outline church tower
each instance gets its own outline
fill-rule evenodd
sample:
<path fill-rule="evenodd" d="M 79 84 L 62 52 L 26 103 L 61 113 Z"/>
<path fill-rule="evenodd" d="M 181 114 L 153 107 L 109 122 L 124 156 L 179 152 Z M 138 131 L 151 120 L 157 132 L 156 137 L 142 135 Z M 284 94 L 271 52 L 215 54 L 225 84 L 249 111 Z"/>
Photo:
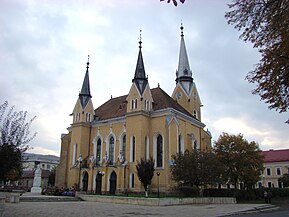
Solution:
<path fill-rule="evenodd" d="M 81 90 L 79 94 L 79 96 L 73 111 L 73 123 L 88 122 L 92 121 L 94 116 L 94 111 L 92 102 L 91 98 L 92 98 L 90 91 L 89 72 L 89 55 L 88 58 L 85 76 L 83 82 Z"/>
<path fill-rule="evenodd" d="M 148 77 L 146 76 L 143 59 L 142 52 L 142 46 L 141 35 L 140 33 L 139 50 L 138 57 L 135 72 L 133 80 L 132 78 L 132 83 L 133 83 L 128 95 L 127 100 L 128 103 L 127 112 L 144 111 L 150 111 L 152 108 L 153 99 L 151 93 L 148 81 Z"/>
<path fill-rule="evenodd" d="M 179 59 L 178 68 L 176 72 L 176 86 L 173 92 L 172 97 L 174 99 L 182 106 L 192 115 L 197 119 L 201 121 L 201 103 L 199 95 L 195 84 L 192 75 L 192 71 L 190 68 L 190 66 L 186 49 L 183 30 L 185 28 L 181 25 L 180 30 L 181 28 L 181 39 L 180 46 Z"/>

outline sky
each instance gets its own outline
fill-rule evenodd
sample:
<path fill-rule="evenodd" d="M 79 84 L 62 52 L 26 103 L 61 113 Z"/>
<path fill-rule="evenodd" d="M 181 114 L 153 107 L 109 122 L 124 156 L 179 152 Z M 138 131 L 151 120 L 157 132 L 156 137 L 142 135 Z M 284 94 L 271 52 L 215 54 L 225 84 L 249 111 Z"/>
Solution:
<path fill-rule="evenodd" d="M 142 29 L 142 50 L 146 72 L 151 88 L 159 86 L 171 96 L 175 85 L 175 80 L 180 44 L 180 24 L 183 23 L 185 41 L 191 69 L 202 103 L 202 120 L 212 135 L 212 145 L 224 131 L 231 134 L 243 134 L 248 141 L 256 141 L 262 150 L 289 148 L 289 125 L 284 123 L 288 118 L 288 113 L 280 114 L 274 110 L 269 110 L 267 105 L 256 95 L 250 94 L 256 84 L 250 84 L 245 79 L 246 74 L 253 69 L 260 59 L 259 53 L 250 43 L 246 43 L 239 39 L 240 32 L 227 24 L 224 14 L 229 10 L 227 5 L 231 0 L 188 0 L 177 7 L 158 0 L 78 0 L 0 0 L 0 105 L 7 99 L 10 106 L 15 105 L 17 110 L 27 110 L 30 118 L 37 116 L 30 129 L 37 132 L 37 136 L 30 144 L 32 153 L 60 155 L 61 134 L 66 132 L 72 121 L 71 115 L 85 76 L 87 58 L 90 54 L 90 85 L 93 103 L 95 108 L 114 97 L 128 94 L 131 87 L 137 60 L 140 33 Z"/>

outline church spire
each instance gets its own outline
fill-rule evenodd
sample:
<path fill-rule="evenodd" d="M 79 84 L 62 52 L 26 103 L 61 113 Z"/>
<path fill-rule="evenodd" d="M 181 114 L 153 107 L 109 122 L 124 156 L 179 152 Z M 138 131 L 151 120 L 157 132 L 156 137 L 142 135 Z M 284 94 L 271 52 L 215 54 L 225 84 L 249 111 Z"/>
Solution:
<path fill-rule="evenodd" d="M 181 28 L 180 26 L 181 32 L 181 37 L 180 48 L 179 59 L 178 68 L 176 74 L 176 83 L 180 83 L 186 91 L 189 96 L 193 82 L 192 73 L 192 72 L 190 68 L 184 39 L 184 35 L 183 30 L 184 28 L 181 22 Z"/>
<path fill-rule="evenodd" d="M 148 80 L 145 73 L 144 65 L 143 61 L 142 52 L 141 47 L 142 49 L 141 33 L 141 29 L 140 31 L 140 35 L 139 48 L 139 52 L 136 67 L 134 78 L 134 79 L 131 81 L 135 83 L 137 87 L 141 94 L 143 93 L 148 82 Z"/>
<path fill-rule="evenodd" d="M 87 64 L 86 71 L 83 83 L 81 90 L 80 94 L 79 92 L 79 97 L 81 104 L 82 108 L 85 108 L 86 105 L 91 97 L 92 97 L 90 91 L 89 74 L 89 56 L 88 54 L 88 59 Z"/>

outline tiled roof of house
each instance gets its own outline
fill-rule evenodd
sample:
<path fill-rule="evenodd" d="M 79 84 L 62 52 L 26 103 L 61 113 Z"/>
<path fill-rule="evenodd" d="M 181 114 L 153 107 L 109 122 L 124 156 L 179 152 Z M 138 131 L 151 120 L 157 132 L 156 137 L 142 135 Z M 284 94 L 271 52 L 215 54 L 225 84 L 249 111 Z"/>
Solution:
<path fill-rule="evenodd" d="M 95 114 L 99 121 L 100 120 L 105 120 L 120 117 L 125 116 L 127 111 L 127 103 L 126 99 L 128 95 L 123 95 L 125 96 L 115 97 L 117 98 L 112 98 L 100 106 L 96 109 L 95 110 Z M 151 89 L 151 93 L 154 101 L 153 106 L 153 111 L 156 111 L 164 109 L 171 108 L 176 110 L 192 118 L 194 118 L 189 112 L 180 105 L 164 91 L 160 88 L 159 87 Z"/>
<path fill-rule="evenodd" d="M 21 178 L 23 179 L 23 178 L 27 179 L 28 178 L 34 178 L 34 173 L 35 171 L 33 170 L 29 170 L 31 171 L 23 171 L 22 174 Z M 50 173 L 50 171 L 48 170 L 41 170 L 41 178 L 48 178 Z"/>
<path fill-rule="evenodd" d="M 289 149 L 283 149 L 281 150 L 274 150 L 262 151 L 262 152 L 264 156 L 264 161 L 265 163 L 272 162 L 280 162 L 289 161 Z"/>

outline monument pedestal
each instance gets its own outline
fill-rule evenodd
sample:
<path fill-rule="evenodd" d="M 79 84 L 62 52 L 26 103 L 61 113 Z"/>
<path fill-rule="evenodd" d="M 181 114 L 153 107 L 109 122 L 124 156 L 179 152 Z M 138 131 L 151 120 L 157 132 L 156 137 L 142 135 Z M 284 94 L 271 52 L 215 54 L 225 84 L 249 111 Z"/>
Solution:
<path fill-rule="evenodd" d="M 42 190 L 42 188 L 40 187 L 32 187 L 31 189 L 31 193 L 37 194 L 41 194 Z"/>

